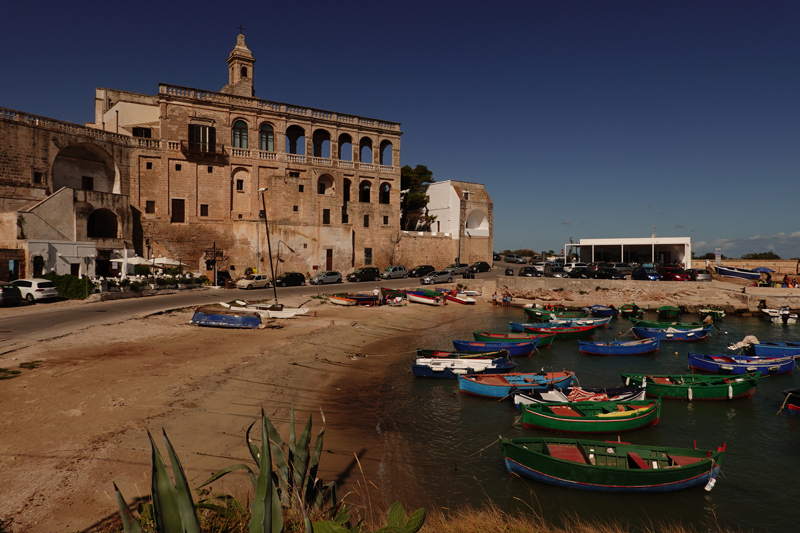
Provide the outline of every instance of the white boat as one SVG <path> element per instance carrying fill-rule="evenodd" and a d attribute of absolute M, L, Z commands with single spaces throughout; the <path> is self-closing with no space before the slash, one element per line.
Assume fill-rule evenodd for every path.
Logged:
<path fill-rule="evenodd" d="M 356 306 L 358 302 L 354 300 L 342 297 L 332 296 L 328 297 L 329 302 L 336 305 L 345 306 Z"/>
<path fill-rule="evenodd" d="M 476 299 L 469 297 L 462 293 L 459 293 L 455 295 L 446 294 L 446 298 L 449 300 L 458 303 L 468 305 L 472 305 L 476 304 Z"/>
<path fill-rule="evenodd" d="M 793 324 L 797 322 L 798 315 L 794 313 L 787 307 L 782 307 L 778 309 L 762 309 L 762 311 L 766 317 L 774 323 Z"/>
<path fill-rule="evenodd" d="M 243 307 L 235 307 L 221 301 L 219 304 L 233 311 L 238 311 L 242 312 L 246 311 L 258 313 L 263 319 L 290 318 L 297 316 L 307 314 L 310 308 L 288 308 L 279 306 L 260 304 L 249 304 L 238 300 L 235 302 Z"/>
<path fill-rule="evenodd" d="M 460 359 L 438 358 L 417 358 L 412 366 L 412 370 L 415 376 L 420 377 L 431 377 L 454 378 L 459 375 L 493 373 L 506 373 L 515 369 L 517 364 L 503 358 L 493 359 Z"/>
<path fill-rule="evenodd" d="M 418 296 L 411 293 L 407 293 L 407 297 L 410 302 L 423 304 L 437 306 L 442 306 L 444 301 L 444 297 L 436 297 Z"/>

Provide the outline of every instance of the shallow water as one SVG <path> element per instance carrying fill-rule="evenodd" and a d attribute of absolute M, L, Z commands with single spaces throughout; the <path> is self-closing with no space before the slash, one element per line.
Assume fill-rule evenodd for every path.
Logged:
<path fill-rule="evenodd" d="M 609 494 L 565 489 L 515 477 L 507 473 L 496 437 L 548 436 L 547 431 L 524 429 L 515 421 L 519 414 L 512 402 L 462 396 L 455 380 L 413 378 L 410 368 L 415 347 L 452 350 L 451 339 L 471 339 L 473 330 L 508 331 L 508 321 L 526 321 L 520 308 L 499 308 L 423 332 L 419 336 L 400 340 L 395 351 L 410 353 L 391 367 L 384 389 L 379 429 L 388 447 L 379 473 L 386 495 L 412 505 L 434 505 L 453 508 L 464 504 L 479 505 L 490 500 L 505 510 L 534 510 L 551 521 L 572 512 L 584 518 L 616 519 L 641 527 L 660 520 L 680 520 L 698 525 L 715 522 L 758 531 L 798 531 L 794 503 L 800 491 L 800 415 L 776 414 L 783 401 L 782 389 L 799 386 L 796 373 L 762 379 L 753 399 L 716 402 L 665 401 L 659 425 L 624 434 L 623 440 L 680 447 L 713 448 L 728 443 L 720 477 L 712 493 L 699 488 L 658 495 Z M 559 341 L 529 358 L 515 358 L 521 371 L 574 369 L 582 386 L 621 386 L 620 372 L 687 373 L 687 352 L 706 354 L 730 353 L 726 346 L 751 334 L 763 341 L 800 341 L 800 325 L 776 325 L 757 318 L 724 317 L 708 341 L 697 343 L 662 343 L 660 353 L 641 356 L 580 356 L 576 341 Z M 594 341 L 615 340 L 621 331 L 631 338 L 629 321 L 614 318 L 608 328 L 600 330 Z M 616 440 L 617 435 L 598 435 L 589 439 Z M 688 315 L 683 320 L 700 320 L 697 316 Z"/>

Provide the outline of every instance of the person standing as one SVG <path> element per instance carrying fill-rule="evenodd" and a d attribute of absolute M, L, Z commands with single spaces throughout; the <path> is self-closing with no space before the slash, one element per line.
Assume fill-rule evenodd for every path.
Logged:
<path fill-rule="evenodd" d="M 380 291 L 378 287 L 376 287 L 373 292 L 373 302 L 376 307 L 380 304 Z"/>
<path fill-rule="evenodd" d="M 492 299 L 493 307 L 496 307 L 497 301 L 497 292 L 495 291 L 492 296 Z"/>

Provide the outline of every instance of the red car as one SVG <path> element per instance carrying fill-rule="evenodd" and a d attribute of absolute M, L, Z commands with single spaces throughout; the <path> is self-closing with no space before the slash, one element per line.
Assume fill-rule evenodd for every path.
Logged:
<path fill-rule="evenodd" d="M 681 268 L 677 267 L 661 267 L 657 268 L 657 272 L 662 275 L 662 281 L 692 281 L 691 276 L 687 273 Z"/>

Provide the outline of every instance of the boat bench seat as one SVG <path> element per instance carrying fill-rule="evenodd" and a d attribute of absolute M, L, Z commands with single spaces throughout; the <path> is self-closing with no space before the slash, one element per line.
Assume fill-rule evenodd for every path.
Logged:
<path fill-rule="evenodd" d="M 651 469 L 650 465 L 645 461 L 644 461 L 638 453 L 634 452 L 628 452 L 627 456 L 634 464 L 636 466 L 641 469 Z"/>
<path fill-rule="evenodd" d="M 579 449 L 573 446 L 564 445 L 548 444 L 548 449 L 551 457 L 583 464 L 587 464 L 587 461 Z"/>
<path fill-rule="evenodd" d="M 550 408 L 553 413 L 560 416 L 571 417 L 581 417 L 582 415 L 574 410 L 570 407 L 566 406 L 552 406 Z"/>
<path fill-rule="evenodd" d="M 669 455 L 670 460 L 676 465 L 680 466 L 684 466 L 699 462 L 703 460 L 702 458 L 673 455 Z"/>

